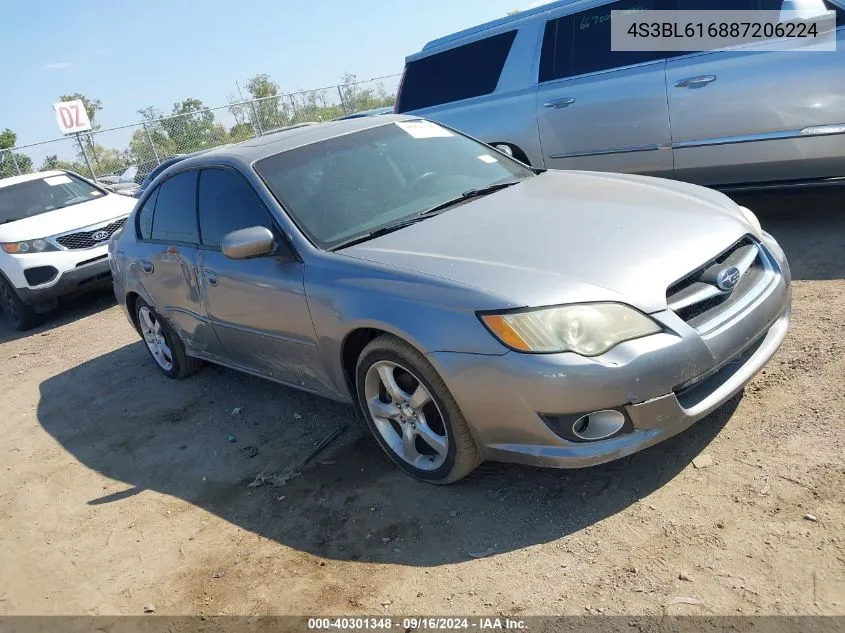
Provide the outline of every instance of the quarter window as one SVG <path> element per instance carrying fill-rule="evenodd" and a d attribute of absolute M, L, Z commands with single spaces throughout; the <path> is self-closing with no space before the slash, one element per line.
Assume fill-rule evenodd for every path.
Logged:
<path fill-rule="evenodd" d="M 657 52 L 631 52 L 611 50 L 611 11 L 616 10 L 668 10 L 676 8 L 672 0 L 621 0 L 549 21 L 546 25 L 542 48 L 539 76 L 539 81 L 543 82 L 665 58 L 667 53 Z"/>
<path fill-rule="evenodd" d="M 496 35 L 411 62 L 406 67 L 398 102 L 397 111 L 401 113 L 489 94 L 495 90 L 517 33 L 515 30 Z"/>
<path fill-rule="evenodd" d="M 219 247 L 224 237 L 232 231 L 255 226 L 261 226 L 273 230 L 273 224 L 266 208 L 253 188 L 239 175 L 229 169 L 205 169 L 201 171 L 199 185 L 199 211 L 201 236 L 203 245 L 211 247 Z"/>
<path fill-rule="evenodd" d="M 151 240 L 153 219 L 155 206 L 158 195 L 158 188 L 148 196 L 138 215 L 138 227 L 141 239 Z"/>
<path fill-rule="evenodd" d="M 160 185 L 157 196 L 151 234 L 154 241 L 197 243 L 198 239 L 196 216 L 196 193 L 197 171 L 186 171 L 173 176 Z"/>

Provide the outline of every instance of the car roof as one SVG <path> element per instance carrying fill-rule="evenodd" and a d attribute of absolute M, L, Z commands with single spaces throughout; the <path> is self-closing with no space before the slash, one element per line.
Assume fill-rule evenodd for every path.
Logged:
<path fill-rule="evenodd" d="M 320 142 L 348 134 L 389 124 L 399 121 L 415 120 L 420 117 L 405 115 L 384 115 L 325 122 L 273 132 L 239 143 L 219 147 L 197 156 L 186 159 L 182 164 L 187 168 L 193 165 L 202 166 L 212 158 L 216 161 L 233 161 L 247 166 L 260 159 L 300 147 Z"/>
<path fill-rule="evenodd" d="M 520 11 L 520 12 L 462 30 L 430 41 L 424 45 L 421 51 L 407 56 L 406 63 L 439 51 L 434 49 L 449 48 L 460 43 L 464 39 L 476 39 L 472 37 L 481 34 L 485 31 L 501 27 L 525 18 L 543 13 L 581 1 L 582 0 L 558 0 Z"/>
<path fill-rule="evenodd" d="M 67 172 L 59 170 L 47 171 L 37 172 L 0 179 L 0 188 L 47 177 L 63 175 Z"/>

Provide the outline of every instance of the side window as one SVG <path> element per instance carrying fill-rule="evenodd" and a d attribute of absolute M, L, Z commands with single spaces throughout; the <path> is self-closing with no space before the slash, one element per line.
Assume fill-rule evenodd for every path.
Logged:
<path fill-rule="evenodd" d="M 665 58 L 668 54 L 660 52 L 631 52 L 611 50 L 611 11 L 616 10 L 667 10 L 676 8 L 672 0 L 621 0 L 549 21 L 546 26 L 542 47 L 539 81 L 543 82 Z"/>
<path fill-rule="evenodd" d="M 400 113 L 489 94 L 495 89 L 518 31 L 514 30 L 464 45 L 411 62 L 406 67 L 397 109 Z"/>
<path fill-rule="evenodd" d="M 273 230 L 272 222 L 268 211 L 252 187 L 243 177 L 228 169 L 205 169 L 201 171 L 199 185 L 199 205 L 200 231 L 203 245 L 211 247 L 219 247 L 225 235 L 233 231 L 254 226 L 261 226 Z"/>
<path fill-rule="evenodd" d="M 168 242 L 177 242 L 198 243 L 198 237 L 196 214 L 196 194 L 197 172 L 192 170 L 180 173 L 168 179 L 159 187 L 152 227 L 152 239 Z"/>
<path fill-rule="evenodd" d="M 141 239 L 147 240 L 151 239 L 153 219 L 155 206 L 159 190 L 157 189 L 149 195 L 149 196 L 138 214 L 138 231 Z"/>

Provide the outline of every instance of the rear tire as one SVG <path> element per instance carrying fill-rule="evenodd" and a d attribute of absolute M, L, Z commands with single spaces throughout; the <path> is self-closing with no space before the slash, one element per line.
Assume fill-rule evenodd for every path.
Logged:
<path fill-rule="evenodd" d="M 438 484 L 452 483 L 466 476 L 481 463 L 480 454 L 466 422 L 458 406 L 441 377 L 424 356 L 409 344 L 391 335 L 382 335 L 370 342 L 361 352 L 356 367 L 356 390 L 366 424 L 382 448 L 394 462 L 408 474 L 423 481 Z"/>
<path fill-rule="evenodd" d="M 136 300 L 135 311 L 136 322 L 146 348 L 155 364 L 164 375 L 174 379 L 181 379 L 197 372 L 204 364 L 202 360 L 187 355 L 181 338 L 165 319 L 164 319 L 141 298 Z"/>
<path fill-rule="evenodd" d="M 42 316 L 35 311 L 33 307 L 23 302 L 15 290 L 11 285 L 4 277 L 0 276 L 0 310 L 11 323 L 16 330 L 21 331 L 26 331 L 38 325 L 43 321 Z"/>

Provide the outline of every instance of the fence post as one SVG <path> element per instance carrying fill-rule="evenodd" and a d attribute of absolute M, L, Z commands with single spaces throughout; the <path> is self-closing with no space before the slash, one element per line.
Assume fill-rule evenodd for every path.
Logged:
<path fill-rule="evenodd" d="M 153 152 L 157 165 L 161 165 L 161 161 L 150 133 L 145 121 L 141 123 L 144 130 L 145 134 Z"/>
<path fill-rule="evenodd" d="M 12 159 L 12 161 L 14 165 L 18 175 L 22 175 L 22 173 L 14 153 L 11 149 L 8 150 L 8 154 Z"/>
<path fill-rule="evenodd" d="M 94 182 L 98 182 L 97 177 L 91 165 L 88 155 L 86 151 L 79 132 L 78 131 L 75 135 L 82 154 Z"/>
<path fill-rule="evenodd" d="M 292 93 L 289 96 L 292 108 L 292 113 L 293 113 L 290 121 L 292 124 L 296 122 L 297 115 L 295 101 Z"/>
<path fill-rule="evenodd" d="M 254 100 L 250 100 L 250 104 L 253 114 L 253 126 L 258 136 L 262 135 L 263 133 L 261 122 L 260 122 Z"/>
<path fill-rule="evenodd" d="M 349 113 L 345 104 L 340 84 L 337 87 L 338 94 L 340 99 L 341 105 L 343 112 L 344 115 L 349 114 Z"/>

